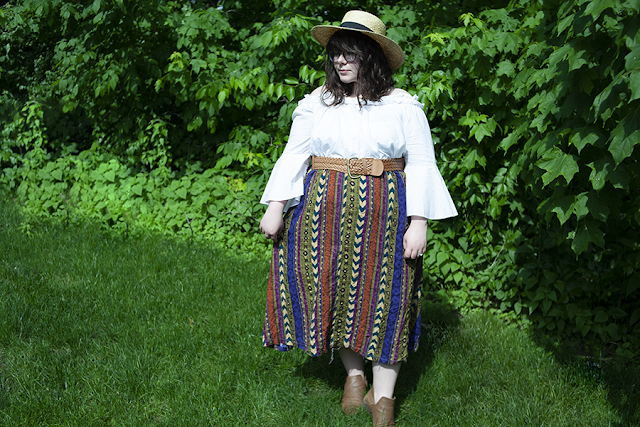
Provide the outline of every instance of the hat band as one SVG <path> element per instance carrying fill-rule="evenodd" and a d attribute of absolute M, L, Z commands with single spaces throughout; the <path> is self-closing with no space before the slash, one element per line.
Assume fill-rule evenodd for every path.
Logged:
<path fill-rule="evenodd" d="M 346 21 L 348 22 L 342 22 L 340 26 L 342 28 L 348 28 L 357 30 L 361 30 L 370 32 L 374 32 L 371 29 L 361 24 L 354 22 Z"/>

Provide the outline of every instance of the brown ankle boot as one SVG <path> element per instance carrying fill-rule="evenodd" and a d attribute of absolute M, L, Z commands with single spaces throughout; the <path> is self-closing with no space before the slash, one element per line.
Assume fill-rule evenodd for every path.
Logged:
<path fill-rule="evenodd" d="M 343 396 L 341 402 L 342 409 L 345 414 L 350 415 L 354 413 L 363 406 L 363 396 L 365 396 L 367 384 L 365 379 L 359 375 L 348 376 L 345 383 Z"/>
<path fill-rule="evenodd" d="M 384 397 L 380 398 L 377 404 L 374 404 L 374 400 L 375 402 L 373 387 L 372 387 L 363 399 L 363 403 L 372 416 L 373 420 L 373 427 L 395 427 L 396 425 L 394 419 L 394 410 L 395 398 L 391 399 Z"/>

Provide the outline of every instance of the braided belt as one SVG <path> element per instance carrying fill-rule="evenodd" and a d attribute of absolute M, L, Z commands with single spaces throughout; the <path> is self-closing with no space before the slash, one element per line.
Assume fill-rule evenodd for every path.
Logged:
<path fill-rule="evenodd" d="M 382 159 L 366 158 L 360 159 L 352 158 L 350 159 L 312 156 L 312 169 L 316 170 L 321 169 L 335 170 L 339 172 L 346 173 L 352 178 L 356 178 L 361 175 L 366 175 L 379 176 L 386 171 L 404 171 L 404 157 L 389 159 Z"/>

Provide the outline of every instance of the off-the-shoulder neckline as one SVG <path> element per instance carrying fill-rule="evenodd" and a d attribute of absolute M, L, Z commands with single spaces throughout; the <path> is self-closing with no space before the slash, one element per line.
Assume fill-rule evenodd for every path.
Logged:
<path fill-rule="evenodd" d="M 418 95 L 412 95 L 406 92 L 398 92 L 400 93 L 383 96 L 380 101 L 368 101 L 367 104 L 363 104 L 363 106 L 370 105 L 393 104 L 407 104 L 419 106 L 421 109 L 424 105 L 418 101 Z M 320 100 L 321 95 L 306 94 L 303 100 L 311 101 Z M 344 104 L 358 104 L 358 99 L 346 97 L 344 100 Z M 331 99 L 330 96 L 325 99 Z"/>

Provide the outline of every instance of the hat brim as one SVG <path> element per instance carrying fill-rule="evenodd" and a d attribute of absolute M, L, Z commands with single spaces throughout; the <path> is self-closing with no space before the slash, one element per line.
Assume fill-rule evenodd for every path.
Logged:
<path fill-rule="evenodd" d="M 403 51 L 396 42 L 389 38 L 370 31 L 355 29 L 329 25 L 320 25 L 312 27 L 311 31 L 312 37 L 323 46 L 326 46 L 329 40 L 334 33 L 341 30 L 360 32 L 374 39 L 381 47 L 385 56 L 389 63 L 390 68 L 394 71 L 401 67 L 404 62 L 405 56 Z"/>

